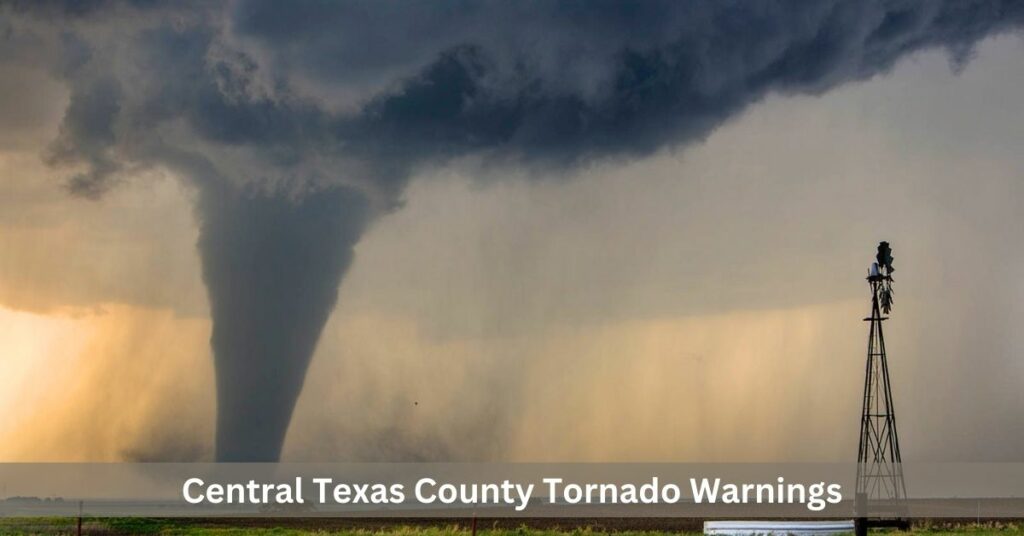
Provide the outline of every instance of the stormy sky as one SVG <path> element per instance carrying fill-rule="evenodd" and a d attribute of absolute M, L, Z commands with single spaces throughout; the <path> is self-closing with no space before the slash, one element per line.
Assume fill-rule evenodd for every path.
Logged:
<path fill-rule="evenodd" d="M 853 457 L 863 360 L 866 268 L 877 240 L 889 239 L 897 256 L 897 304 L 888 339 L 906 459 L 1010 460 L 1024 447 L 1020 321 L 1022 254 L 1012 245 L 1021 222 L 1021 7 L 1013 3 L 439 3 L 435 4 L 317 3 L 139 4 L 4 3 L 0 20 L 0 167 L 3 171 L 0 280 L 5 348 L 3 454 L 8 459 L 275 459 L 283 445 L 284 459 L 845 460 Z"/>

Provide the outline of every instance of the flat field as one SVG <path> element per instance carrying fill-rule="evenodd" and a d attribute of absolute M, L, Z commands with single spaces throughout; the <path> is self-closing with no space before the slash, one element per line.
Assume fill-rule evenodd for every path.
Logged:
<path fill-rule="evenodd" d="M 470 520 L 398 520 L 338 519 L 162 519 L 130 518 L 90 518 L 82 521 L 81 534 L 95 536 L 140 534 L 178 536 L 239 536 L 243 535 L 276 536 L 338 535 L 351 536 L 471 536 L 472 525 Z M 502 520 L 478 520 L 476 533 L 481 536 L 659 536 L 671 534 L 701 534 L 700 520 L 674 519 L 536 519 L 526 520 L 506 519 Z M 1024 536 L 1024 522 L 985 522 L 981 523 L 921 520 L 908 532 L 873 530 L 873 534 L 892 536 L 908 535 L 931 536 Z M 78 534 L 78 520 L 73 518 L 0 518 L 0 535 L 37 534 L 41 535 Z"/>

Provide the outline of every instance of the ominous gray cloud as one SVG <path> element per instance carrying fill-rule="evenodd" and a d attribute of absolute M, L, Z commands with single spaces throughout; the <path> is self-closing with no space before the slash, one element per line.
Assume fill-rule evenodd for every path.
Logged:
<path fill-rule="evenodd" d="M 519 164 L 549 175 L 593 159 L 635 157 L 699 139 L 770 92 L 814 94 L 887 71 L 901 56 L 930 47 L 946 47 L 954 66 L 962 65 L 979 38 L 1018 28 L 1024 21 L 1024 3 L 992 0 L 971 2 L 496 2 L 399 5 L 375 2 L 237 2 L 230 6 L 101 2 L 69 8 L 53 3 L 7 5 L 20 22 L 7 28 L 2 39 L 23 41 L 28 34 L 51 45 L 43 55 L 71 92 L 59 135 L 46 155 L 50 163 L 75 167 L 68 184 L 73 193 L 95 198 L 138 168 L 171 168 L 195 184 L 198 193 L 199 247 L 214 320 L 213 344 L 218 390 L 217 458 L 221 460 L 276 460 L 311 355 L 359 237 L 374 215 L 397 205 L 405 182 L 417 166 L 471 154 L 505 164 Z"/>

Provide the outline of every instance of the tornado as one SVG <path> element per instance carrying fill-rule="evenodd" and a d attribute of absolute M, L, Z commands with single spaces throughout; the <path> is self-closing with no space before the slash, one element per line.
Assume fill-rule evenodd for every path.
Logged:
<path fill-rule="evenodd" d="M 227 462 L 277 462 L 294 407 L 323 327 L 336 303 L 338 287 L 353 258 L 353 246 L 358 242 L 370 213 L 366 197 L 353 190 L 338 187 L 304 196 L 300 199 L 257 193 L 245 193 L 221 186 L 202 191 L 199 209 L 201 220 L 198 248 L 210 304 L 213 326 L 211 339 L 217 388 L 216 460 Z"/>
<path fill-rule="evenodd" d="M 869 1 L 740 3 L 716 2 L 478 2 L 452 9 L 439 2 L 394 7 L 380 2 L 325 2 L 139 3 L 110 0 L 66 7 L 58 2 L 26 2 L 0 7 L 0 39 L 6 55 L 46 64 L 68 89 L 68 104 L 46 162 L 76 170 L 66 182 L 70 193 L 91 199 L 148 169 L 170 170 L 197 188 L 198 248 L 210 305 L 217 392 L 216 460 L 221 461 L 276 461 L 310 362 L 357 242 L 377 207 L 400 208 L 404 188 L 417 170 L 473 157 L 496 169 L 511 163 L 537 177 L 555 179 L 585 165 L 644 157 L 666 148 L 682 148 L 707 138 L 715 129 L 770 95 L 818 95 L 842 85 L 884 75 L 901 59 L 929 48 L 946 51 L 954 68 L 965 66 L 977 41 L 1024 28 L 1024 2 L 1005 0 L 910 2 Z M 18 26 L 3 27 L 8 11 L 18 16 Z"/>

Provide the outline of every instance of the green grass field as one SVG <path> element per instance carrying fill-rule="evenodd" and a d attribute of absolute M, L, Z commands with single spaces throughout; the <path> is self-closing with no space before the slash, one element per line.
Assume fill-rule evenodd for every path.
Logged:
<path fill-rule="evenodd" d="M 85 519 L 82 525 L 82 534 L 98 536 L 140 534 L 178 536 L 232 536 L 239 535 L 277 536 L 335 535 L 356 536 L 468 536 L 472 529 L 466 524 L 435 525 L 431 526 L 398 524 L 368 528 L 339 526 L 338 520 L 286 520 L 277 524 L 272 520 L 220 520 L 210 521 L 127 518 Z M 660 536 L 668 534 L 700 534 L 696 532 L 673 530 L 610 530 L 590 527 L 576 528 L 531 528 L 524 526 L 512 528 L 480 525 L 477 532 L 479 536 L 600 536 L 604 535 L 625 536 Z M 1024 523 L 991 523 L 958 525 L 919 523 L 909 532 L 887 531 L 874 531 L 874 533 L 895 536 L 906 534 L 937 536 L 980 536 L 987 535 L 1010 536 L 1024 536 Z M 0 535 L 45 534 L 77 534 L 77 520 L 72 518 L 40 518 L 22 519 L 0 519 Z"/>

